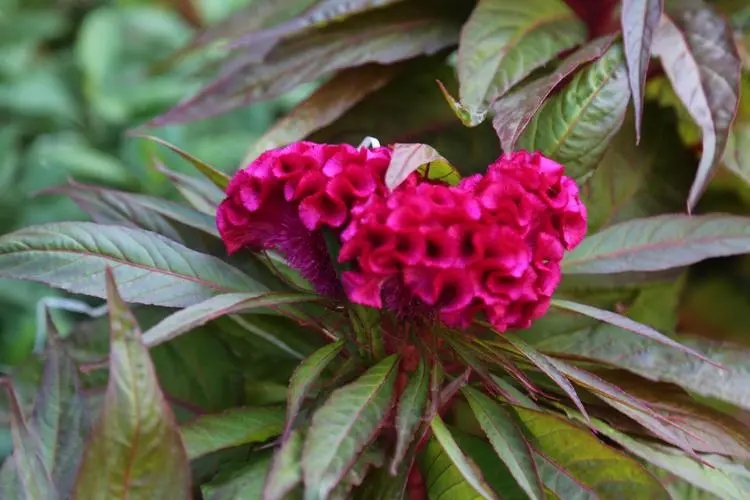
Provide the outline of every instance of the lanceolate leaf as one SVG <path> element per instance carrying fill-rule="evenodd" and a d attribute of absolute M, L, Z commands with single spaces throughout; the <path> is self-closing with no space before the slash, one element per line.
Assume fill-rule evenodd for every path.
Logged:
<path fill-rule="evenodd" d="M 566 255 L 563 264 L 563 273 L 594 274 L 616 273 L 630 271 L 657 271 L 689 265 L 706 259 L 747 253 L 750 248 L 750 218 L 738 216 L 717 214 L 694 216 L 673 214 L 627 221 L 610 227 L 588 237 L 572 252 Z"/>
<path fill-rule="evenodd" d="M 503 151 L 514 151 L 516 142 L 542 106 L 547 98 L 560 83 L 581 66 L 589 62 L 599 59 L 610 47 L 615 39 L 614 34 L 593 41 L 578 50 L 566 58 L 560 65 L 553 74 L 530 83 L 499 100 L 493 106 L 495 113 L 493 124 L 499 138 Z"/>
<path fill-rule="evenodd" d="M 279 434 L 282 430 L 284 419 L 284 409 L 280 407 L 246 407 L 233 409 L 217 414 L 203 415 L 181 427 L 180 431 L 189 459 L 194 459 L 216 451 L 246 444 L 263 442 Z"/>
<path fill-rule="evenodd" d="M 250 163 L 267 150 L 286 145 L 303 139 L 312 133 L 332 123 L 368 95 L 382 87 L 394 78 L 403 66 L 396 64 L 386 66 L 372 64 L 359 67 L 346 69 L 337 74 L 280 120 L 254 144 L 243 160 L 243 166 Z"/>
<path fill-rule="evenodd" d="M 388 188 L 393 190 L 406 180 L 411 173 L 418 171 L 425 177 L 445 182 L 452 185 L 458 184 L 460 180 L 460 175 L 443 156 L 430 146 L 425 144 L 395 144 L 391 160 L 385 176 L 385 183 Z"/>
<path fill-rule="evenodd" d="M 651 55 L 651 46 L 654 34 L 658 27 L 663 8 L 663 0 L 623 0 L 621 10 L 621 21 L 623 36 L 623 41 L 628 68 L 628 79 L 633 100 L 635 111 L 636 143 L 640 141 L 646 76 Z"/>
<path fill-rule="evenodd" d="M 702 128 L 703 140 L 702 158 L 687 202 L 688 210 L 693 210 L 709 181 L 714 167 L 723 155 L 727 139 L 737 108 L 740 80 L 740 61 L 730 26 L 724 18 L 707 5 L 700 5 L 694 9 L 671 10 L 664 16 L 654 41 L 653 52 L 660 57 L 664 69 L 676 92 L 694 120 Z"/>
<path fill-rule="evenodd" d="M 164 146 L 168 148 L 190 163 L 202 174 L 217 187 L 222 190 L 226 190 L 229 183 L 229 177 L 225 174 L 215 169 L 203 161 L 160 138 L 154 136 L 142 135 L 140 137 Z"/>
<path fill-rule="evenodd" d="M 128 285 L 123 288 L 123 298 L 130 302 L 175 307 L 189 306 L 222 292 L 265 291 L 264 287 L 240 271 L 216 258 L 196 252 L 154 233 L 130 228 L 84 222 L 63 222 L 32 226 L 0 237 L 0 277 L 37 281 L 75 293 L 102 297 L 106 296 L 103 281 L 105 267 L 112 266 L 115 277 Z"/>
<path fill-rule="evenodd" d="M 586 35 L 585 25 L 562 0 L 530 0 L 522 2 L 510 2 L 502 0 L 480 0 L 462 31 L 459 47 L 458 66 L 461 105 L 473 116 L 483 116 L 489 105 L 537 68 L 547 63 L 559 53 L 585 41 Z"/>
<path fill-rule="evenodd" d="M 310 390 L 318 380 L 320 376 L 329 364 L 337 357 L 344 347 L 345 341 L 341 340 L 329 344 L 321 348 L 300 363 L 296 369 L 290 380 L 287 395 L 287 413 L 284 435 L 287 436 L 293 425 L 297 415 L 303 404 Z"/>
<path fill-rule="evenodd" d="M 387 64 L 425 54 L 432 54 L 455 42 L 460 27 L 456 21 L 435 15 L 413 5 L 397 6 L 370 16 L 365 20 L 354 18 L 284 42 L 271 51 L 263 64 L 230 62 L 227 70 L 193 97 L 152 121 L 150 125 L 163 125 L 200 119 L 226 112 L 239 106 L 277 96 L 301 84 L 326 75 L 337 70 L 369 63 Z M 402 36 L 408 29 L 409 37 Z"/>
<path fill-rule="evenodd" d="M 208 483 L 201 486 L 201 491 L 205 500 L 220 500 L 257 499 L 261 498 L 264 482 L 270 466 L 270 457 L 268 453 L 262 453 L 254 455 L 252 462 L 245 466 L 230 473 L 227 478 L 218 478 Z"/>
<path fill-rule="evenodd" d="M 173 414 L 161 391 L 146 347 L 141 343 L 138 325 L 117 291 L 113 274 L 107 270 L 106 279 L 111 329 L 109 382 L 98 422 L 90 435 L 74 488 L 73 499 L 108 498 L 149 499 L 156 498 L 189 498 L 191 485 L 189 462 Z"/>
<path fill-rule="evenodd" d="M 157 159 L 153 158 L 151 164 L 152 168 L 159 172 L 168 178 L 186 201 L 196 209 L 203 213 L 211 216 L 215 216 L 217 206 L 221 202 L 224 197 L 224 192 L 205 178 L 192 176 L 180 173 L 169 169 Z"/>
<path fill-rule="evenodd" d="M 545 499 L 544 489 L 535 465 L 532 450 L 526 438 L 522 433 L 510 413 L 504 408 L 479 391 L 466 386 L 462 390 L 478 421 L 498 456 L 505 464 L 522 489 L 528 494 L 531 499 Z"/>
<path fill-rule="evenodd" d="M 702 354 L 673 340 L 650 327 L 632 320 L 630 318 L 615 313 L 590 306 L 565 300 L 553 299 L 552 303 L 553 307 L 571 311 L 614 325 L 637 334 L 696 357 L 701 360 L 711 362 Z"/>
<path fill-rule="evenodd" d="M 394 476 L 398 471 L 398 466 L 407 454 L 409 445 L 414 439 L 419 425 L 425 413 L 425 409 L 429 388 L 429 373 L 424 361 L 420 360 L 417 370 L 409 376 L 409 381 L 399 399 L 397 408 L 396 421 L 397 440 L 393 458 L 390 465 L 390 471 Z"/>
<path fill-rule="evenodd" d="M 325 499 L 354 463 L 359 453 L 372 439 L 387 415 L 390 408 L 396 371 L 397 356 L 393 355 L 380 362 L 355 381 L 334 391 L 325 403 L 314 413 L 303 450 L 303 473 L 307 499 Z"/>
<path fill-rule="evenodd" d="M 273 458 L 270 469 L 267 476 L 263 492 L 263 500 L 283 500 L 290 491 L 302 481 L 302 473 L 301 464 L 303 441 L 303 435 L 301 429 L 294 429 L 289 435 L 276 452 Z"/>
<path fill-rule="evenodd" d="M 142 342 L 150 347 L 156 346 L 223 316 L 248 312 L 254 310 L 261 313 L 265 309 L 307 301 L 319 300 L 316 295 L 301 293 L 229 293 L 215 296 L 204 301 L 182 309 L 170 315 L 144 333 Z"/>
<path fill-rule="evenodd" d="M 623 49 L 617 42 L 596 61 L 577 74 L 565 88 L 545 102 L 518 140 L 518 147 L 531 151 L 538 150 L 566 166 L 566 174 L 578 180 L 586 179 L 596 166 L 610 142 L 624 120 L 630 95 Z"/>
<path fill-rule="evenodd" d="M 432 451 L 436 457 L 432 461 L 432 467 L 424 471 L 427 481 L 429 498 L 441 498 L 449 488 L 457 487 L 455 490 L 451 489 L 451 494 L 456 494 L 468 499 L 479 498 L 486 500 L 493 500 L 497 497 L 484 480 L 478 468 L 474 466 L 464 454 L 447 428 L 440 417 L 436 415 L 430 424 L 436 443 L 441 449 Z M 444 453 L 444 458 L 440 456 Z"/>
<path fill-rule="evenodd" d="M 535 462 L 547 490 L 556 496 L 548 495 L 550 497 L 559 499 L 574 498 L 581 500 L 598 500 L 602 497 L 597 494 L 594 487 L 584 483 L 573 475 L 571 472 L 545 455 L 535 450 Z"/>
<path fill-rule="evenodd" d="M 605 445 L 587 430 L 554 415 L 525 408 L 515 407 L 516 412 L 533 439 L 534 446 L 549 460 L 539 460 L 547 463 L 542 465 L 541 470 L 543 476 L 549 475 L 551 467 L 560 468 L 573 476 L 577 481 L 590 488 L 597 494 L 596 498 L 621 499 L 644 498 L 669 500 L 670 497 L 657 480 L 635 460 Z M 559 498 L 573 498 L 567 495 Z"/>

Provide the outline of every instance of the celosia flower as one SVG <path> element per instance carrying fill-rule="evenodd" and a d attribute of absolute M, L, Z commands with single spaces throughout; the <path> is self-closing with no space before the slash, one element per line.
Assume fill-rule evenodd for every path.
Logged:
<path fill-rule="evenodd" d="M 308 142 L 299 142 L 282 148 L 267 151 L 233 177 L 227 189 L 226 198 L 219 206 L 217 212 L 217 226 L 229 254 L 246 247 L 253 250 L 274 249 L 284 256 L 290 265 L 312 284 L 319 293 L 330 296 L 341 296 L 341 288 L 325 243 L 323 229 L 341 230 L 348 221 L 353 208 L 376 194 L 385 195 L 384 175 L 390 161 L 390 150 L 384 147 L 372 149 L 355 147 L 348 145 L 327 145 Z"/>
<path fill-rule="evenodd" d="M 560 280 L 560 264 L 565 250 L 570 250 L 580 242 L 586 231 L 586 210 L 579 197 L 576 183 L 563 175 L 564 167 L 536 153 L 518 152 L 503 156 L 490 166 L 486 174 L 469 177 L 456 187 L 409 180 L 388 196 L 372 196 L 369 201 L 354 208 L 351 224 L 342 235 L 341 261 L 352 261 L 355 268 L 342 276 L 346 292 L 352 301 L 374 307 L 402 308 L 403 296 L 416 299 L 448 324 L 466 327 L 479 312 L 500 332 L 510 328 L 525 328 L 546 312 L 552 295 Z"/>

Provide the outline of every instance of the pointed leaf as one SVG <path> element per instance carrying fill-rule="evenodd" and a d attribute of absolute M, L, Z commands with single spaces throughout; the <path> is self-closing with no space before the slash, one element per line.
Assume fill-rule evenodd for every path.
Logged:
<path fill-rule="evenodd" d="M 703 138 L 702 158 L 687 202 L 688 212 L 694 208 L 710 180 L 714 167 L 722 157 L 732 122 L 736 114 L 739 94 L 741 64 L 731 29 L 725 18 L 702 2 L 695 8 L 685 8 L 669 11 L 663 18 L 654 40 L 653 51 L 660 58 L 666 74 L 676 92 L 694 120 L 702 130 Z"/>
<path fill-rule="evenodd" d="M 166 147 L 180 156 L 192 165 L 202 174 L 217 187 L 223 191 L 225 191 L 229 183 L 229 177 L 225 174 L 217 170 L 203 161 L 160 138 L 154 136 L 144 135 L 136 135 L 139 137 L 156 143 Z"/>
<path fill-rule="evenodd" d="M 594 488 L 584 483 L 577 478 L 568 470 L 564 467 L 550 459 L 542 453 L 535 451 L 535 462 L 544 483 L 547 488 L 549 498 L 563 499 L 574 498 L 578 500 L 598 500 L 604 497 L 597 494 Z"/>
<path fill-rule="evenodd" d="M 191 479 L 188 459 L 173 414 L 160 389 L 148 351 L 141 341 L 138 325 L 117 291 L 113 273 L 107 269 L 106 282 L 111 327 L 109 382 L 98 422 L 91 432 L 74 488 L 73 499 L 106 498 L 150 499 L 157 498 L 190 498 Z"/>
<path fill-rule="evenodd" d="M 303 444 L 303 435 L 301 429 L 295 429 L 290 433 L 288 437 L 274 455 L 264 486 L 262 500 L 281 500 L 285 499 L 287 494 L 299 484 L 302 482 L 302 471 L 301 464 Z"/>
<path fill-rule="evenodd" d="M 586 26 L 562 0 L 529 0 L 522 2 L 510 2 L 503 0 L 480 0 L 462 30 L 459 48 L 457 71 L 460 83 L 460 103 L 471 115 L 484 116 L 489 105 L 536 69 L 553 59 L 556 55 L 585 41 L 586 37 Z M 469 126 L 480 123 L 476 121 Z"/>
<path fill-rule="evenodd" d="M 187 453 L 190 460 L 224 449 L 254 443 L 263 442 L 279 434 L 282 430 L 285 412 L 282 407 L 246 407 L 244 408 L 234 408 L 221 413 L 202 415 L 182 426 L 180 430 Z"/>
<path fill-rule="evenodd" d="M 253 145 L 243 160 L 243 165 L 247 165 L 265 151 L 305 139 L 310 134 L 334 122 L 367 96 L 385 85 L 394 78 L 404 67 L 398 64 L 387 66 L 372 64 L 341 71 L 330 80 L 322 85 L 311 95 L 280 120 Z"/>
<path fill-rule="evenodd" d="M 159 161 L 154 159 L 152 162 L 152 167 L 169 179 L 174 186 L 188 203 L 197 210 L 214 218 L 217 206 L 224 199 L 224 192 L 206 179 L 201 177 L 196 177 L 184 174 L 171 170 Z"/>
<path fill-rule="evenodd" d="M 398 471 L 398 466 L 407 454 L 410 444 L 413 440 L 424 415 L 429 389 L 429 373 L 423 359 L 420 360 L 417 370 L 409 376 L 409 380 L 398 401 L 395 426 L 397 434 L 396 448 L 390 466 L 391 474 L 396 475 Z"/>
<path fill-rule="evenodd" d="M 479 423 L 493 447 L 497 455 L 504 463 L 520 486 L 531 499 L 545 499 L 544 489 L 536 468 L 531 447 L 526 439 L 507 410 L 480 392 L 467 386 L 462 391 Z"/>
<path fill-rule="evenodd" d="M 493 500 L 498 498 L 486 483 L 477 467 L 471 463 L 461 450 L 453 437 L 439 416 L 435 415 L 430 425 L 435 440 L 445 455 L 446 460 L 440 458 L 441 453 L 432 451 L 436 455 L 430 470 L 425 470 L 425 476 L 427 476 L 428 492 L 431 498 L 440 498 L 448 488 L 459 485 L 460 498 L 481 498 L 487 500 Z M 445 462 L 449 465 L 441 471 L 436 471 L 437 477 L 430 478 L 432 470 L 438 466 L 438 462 Z M 452 485 L 445 484 L 449 480 Z M 456 494 L 452 489 L 452 494 Z"/>
<path fill-rule="evenodd" d="M 558 308 L 578 313 L 619 327 L 637 334 L 696 357 L 701 360 L 713 363 L 702 354 L 673 340 L 650 327 L 632 320 L 626 317 L 615 313 L 590 306 L 565 300 L 553 299 L 552 306 Z"/>
<path fill-rule="evenodd" d="M 597 39 L 582 47 L 562 61 L 560 65 L 553 74 L 534 81 L 497 101 L 493 106 L 495 113 L 493 124 L 499 138 L 503 151 L 511 151 L 515 149 L 516 142 L 556 87 L 564 80 L 581 66 L 602 57 L 610 47 L 615 39 L 615 35 L 611 35 Z"/>
<path fill-rule="evenodd" d="M 350 384 L 334 391 L 328 399 L 314 414 L 306 439 L 303 451 L 303 475 L 306 487 L 306 499 L 325 499 L 354 463 L 359 453 L 374 437 L 388 413 L 392 401 L 398 356 L 393 355 L 379 362 L 358 379 Z"/>
<path fill-rule="evenodd" d="M 353 18 L 284 42 L 272 50 L 262 65 L 253 59 L 244 61 L 241 54 L 237 60 L 230 60 L 218 78 L 207 85 L 194 96 L 149 123 L 152 127 L 195 120 L 217 115 L 247 104 L 275 97 L 303 83 L 309 82 L 335 71 L 368 63 L 386 64 L 426 54 L 432 54 L 454 43 L 460 27 L 458 22 L 425 10 L 411 4 L 395 6 L 361 18 Z M 408 30 L 409 36 L 403 37 L 404 30 Z"/>
<path fill-rule="evenodd" d="M 602 443 L 587 430 L 551 414 L 524 408 L 514 407 L 516 412 L 527 430 L 534 438 L 534 446 L 547 458 L 552 466 L 556 464 L 595 492 L 599 498 L 630 500 L 636 498 L 662 499 L 669 500 L 670 497 L 657 480 L 635 460 L 618 452 Z M 542 466 L 543 475 L 549 474 L 548 467 Z"/>
<path fill-rule="evenodd" d="M 428 498 L 457 498 L 469 500 L 477 500 L 485 498 L 474 489 L 452 461 L 437 439 L 433 438 L 428 441 L 419 458 L 420 465 L 427 491 Z M 388 500 L 402 499 L 402 495 Z"/>
<path fill-rule="evenodd" d="M 267 453 L 263 453 L 260 457 L 255 457 L 251 463 L 231 473 L 228 478 L 215 479 L 208 483 L 201 485 L 201 491 L 205 500 L 253 500 L 261 498 L 264 482 L 270 466 L 270 457 Z"/>
<path fill-rule="evenodd" d="M 623 0 L 621 11 L 621 22 L 623 37 L 623 41 L 628 68 L 628 77 L 635 110 L 636 142 L 640 142 L 644 95 L 646 76 L 651 56 L 651 47 L 654 35 L 659 25 L 663 8 L 663 0 Z"/>
<path fill-rule="evenodd" d="M 695 216 L 674 214 L 633 220 L 620 223 L 588 237 L 572 252 L 567 254 L 563 262 L 563 273 L 593 274 L 614 273 L 629 271 L 657 271 L 689 265 L 706 259 L 747 253 L 750 246 L 750 218 L 730 215 L 714 214 Z"/>
<path fill-rule="evenodd" d="M 266 291 L 264 287 L 240 271 L 216 258 L 196 252 L 154 233 L 136 229 L 85 222 L 60 222 L 28 227 L 0 237 L 0 277 L 37 281 L 75 293 L 100 297 L 106 296 L 102 283 L 105 267 L 112 266 L 116 277 L 128 284 L 123 289 L 123 298 L 130 302 L 175 307 L 185 307 L 199 302 L 221 292 Z"/>
<path fill-rule="evenodd" d="M 588 414 L 574 387 L 549 358 L 519 339 L 515 338 L 511 335 L 504 337 L 525 357 L 557 384 L 566 394 L 586 418 L 588 418 Z"/>
<path fill-rule="evenodd" d="M 285 428 L 285 435 L 289 433 L 300 410 L 311 388 L 317 383 L 319 378 L 328 365 L 340 354 L 345 344 L 345 340 L 340 340 L 329 344 L 319 349 L 301 362 L 294 372 L 289 382 L 289 388 L 287 394 L 287 414 Z"/>
<path fill-rule="evenodd" d="M 452 167 L 448 161 L 433 148 L 425 144 L 395 144 L 390 163 L 385 176 L 385 184 L 392 191 L 406 180 L 411 173 L 418 171 L 424 177 L 434 180 L 439 180 L 455 186 L 460 180 L 460 174 Z"/>
<path fill-rule="evenodd" d="M 232 293 L 214 296 L 204 301 L 182 309 L 168 316 L 144 333 L 143 338 L 144 344 L 150 347 L 156 346 L 223 316 L 248 312 L 270 308 L 307 301 L 319 300 L 318 296 L 302 293 Z"/>
<path fill-rule="evenodd" d="M 597 60 L 575 75 L 570 83 L 558 93 L 548 99 L 518 139 L 517 148 L 538 151 L 566 166 L 566 174 L 578 180 L 584 180 L 595 168 L 615 134 L 623 123 L 630 96 L 624 54 L 621 44 L 616 43 Z"/>

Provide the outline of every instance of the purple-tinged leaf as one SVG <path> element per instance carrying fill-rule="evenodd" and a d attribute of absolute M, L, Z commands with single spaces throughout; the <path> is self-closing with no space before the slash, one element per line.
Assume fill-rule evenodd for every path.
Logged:
<path fill-rule="evenodd" d="M 476 418 L 486 435 L 497 455 L 501 459 L 525 493 L 533 500 L 545 500 L 543 485 L 535 465 L 532 449 L 528 441 L 509 412 L 503 407 L 479 391 L 467 386 L 462 389 L 464 396 L 467 400 Z"/>
<path fill-rule="evenodd" d="M 168 316 L 144 333 L 143 338 L 144 344 L 151 347 L 161 344 L 218 318 L 228 315 L 246 313 L 252 311 L 261 312 L 265 309 L 302 302 L 319 300 L 319 296 L 303 293 L 272 293 L 233 293 L 217 295 L 199 303 L 181 309 Z M 293 356 L 300 356 L 295 350 Z"/>
<path fill-rule="evenodd" d="M 588 414 L 583 404 L 574 387 L 570 382 L 548 357 L 534 349 L 524 342 L 510 335 L 503 337 L 525 357 L 541 371 L 557 384 L 566 394 L 584 416 L 588 419 Z"/>
<path fill-rule="evenodd" d="M 621 43 L 614 43 L 601 57 L 578 72 L 565 87 L 547 100 L 534 116 L 529 125 L 518 138 L 516 148 L 531 151 L 539 151 L 565 166 L 567 175 L 582 183 L 593 173 L 606 149 L 621 126 L 626 114 L 630 95 L 623 49 Z"/>
<path fill-rule="evenodd" d="M 526 77 L 534 70 L 550 61 L 561 52 L 586 41 L 586 26 L 562 0 L 529 0 L 517 2 L 510 2 L 503 0 L 480 0 L 462 30 L 459 46 L 457 71 L 460 84 L 460 107 L 473 119 L 466 125 L 475 126 L 483 120 L 489 105 Z"/>
<path fill-rule="evenodd" d="M 651 47 L 654 35 L 659 25 L 663 9 L 663 0 L 623 0 L 621 10 L 621 23 L 625 53 L 628 69 L 628 78 L 634 105 L 635 115 L 636 143 L 640 142 L 646 76 L 651 56 Z"/>
<path fill-rule="evenodd" d="M 579 49 L 564 60 L 553 74 L 539 79 L 507 95 L 496 102 L 493 106 L 495 113 L 493 124 L 499 138 L 503 151 L 514 151 L 516 141 L 532 120 L 547 98 L 561 82 L 583 65 L 596 60 L 605 54 L 616 38 L 616 35 L 609 35 L 595 40 Z"/>
<path fill-rule="evenodd" d="M 376 435 L 388 414 L 392 403 L 397 366 L 398 356 L 393 355 L 378 363 L 353 382 L 334 391 L 326 401 L 314 414 L 305 440 L 302 463 L 304 482 L 311 498 L 327 498 L 355 462 L 361 451 Z"/>
<path fill-rule="evenodd" d="M 197 170 L 202 174 L 218 188 L 223 191 L 225 191 L 229 183 L 230 178 L 224 173 L 217 170 L 203 161 L 160 138 L 148 135 L 136 135 L 136 137 L 142 138 L 148 140 L 166 147 L 181 157 L 192 165 Z"/>
<path fill-rule="evenodd" d="M 253 443 L 261 443 L 282 433 L 285 412 L 283 407 L 241 407 L 228 410 L 221 413 L 202 415 L 182 426 L 180 430 L 188 458 L 192 460 L 220 450 Z"/>
<path fill-rule="evenodd" d="M 577 498 L 595 499 L 603 498 L 647 498 L 657 500 L 670 500 L 670 496 L 653 476 L 636 460 L 607 446 L 599 440 L 588 430 L 555 415 L 525 408 L 513 407 L 527 430 L 533 437 L 534 446 L 540 453 L 537 457 L 537 465 L 544 482 L 560 499 Z M 622 480 L 612 480 L 616 477 Z"/>
<path fill-rule="evenodd" d="M 280 120 L 253 145 L 243 160 L 243 166 L 250 163 L 267 150 L 283 146 L 304 139 L 312 133 L 332 123 L 373 92 L 381 88 L 394 78 L 404 68 L 400 63 L 386 66 L 375 64 L 342 70 Z"/>
<path fill-rule="evenodd" d="M 710 360 L 700 353 L 675 341 L 652 328 L 648 326 L 616 313 L 587 305 L 565 300 L 553 299 L 551 305 L 553 307 L 570 311 L 587 316 L 612 325 L 628 330 L 637 334 L 696 357 L 701 360 L 714 364 L 714 362 Z"/>
<path fill-rule="evenodd" d="M 674 214 L 626 221 L 609 227 L 588 237 L 572 252 L 565 256 L 562 267 L 565 274 L 602 274 L 635 271 L 659 271 L 689 265 L 706 259 L 748 253 L 750 249 L 750 217 L 716 214 L 691 216 Z"/>
<path fill-rule="evenodd" d="M 344 346 L 345 342 L 341 340 L 329 344 L 319 349 L 301 362 L 294 372 L 289 382 L 289 387 L 287 393 L 287 414 L 284 430 L 284 440 L 287 439 L 293 427 L 295 420 L 307 397 L 310 391 L 317 382 L 319 378 L 328 365 L 340 354 Z"/>
<path fill-rule="evenodd" d="M 229 61 L 224 72 L 195 95 L 150 122 L 149 127 L 186 122 L 214 116 L 251 103 L 275 97 L 300 85 L 341 69 L 372 63 L 388 64 L 426 54 L 433 54 L 455 42 L 460 28 L 458 21 L 432 14 L 409 4 L 404 8 L 385 9 L 377 15 L 367 16 L 365 20 L 354 18 L 284 42 L 272 50 L 263 64 Z"/>
<path fill-rule="evenodd" d="M 694 208 L 710 179 L 714 168 L 723 155 L 729 132 L 737 110 L 739 94 L 741 64 L 730 26 L 724 18 L 706 4 L 693 9 L 667 10 L 654 39 L 653 52 L 660 58 L 666 74 L 678 96 L 702 131 L 703 148 L 701 161 L 687 201 L 688 212 Z"/>
<path fill-rule="evenodd" d="M 443 156 L 432 147 L 425 144 L 395 144 L 390 163 L 385 175 L 385 185 L 392 191 L 406 180 L 411 173 L 418 171 L 423 177 L 444 182 L 453 186 L 460 182 L 460 175 Z"/>
<path fill-rule="evenodd" d="M 123 297 L 130 302 L 175 307 L 186 307 L 203 301 L 219 293 L 238 292 L 266 292 L 266 288 L 242 272 L 217 258 L 194 251 L 152 232 L 118 226 L 96 224 L 89 222 L 59 222 L 28 227 L 0 237 L 0 277 L 40 282 L 75 293 L 104 298 L 106 294 L 103 281 L 106 267 L 111 266 L 116 277 L 127 284 L 123 289 Z"/>
<path fill-rule="evenodd" d="M 138 325 L 117 291 L 114 275 L 108 267 L 106 274 L 106 285 L 110 317 L 110 358 L 109 381 L 103 405 L 96 425 L 90 434 L 75 484 L 72 499 L 79 500 L 94 498 L 191 498 L 190 465 L 172 411 L 161 391 L 147 348 L 142 344 Z"/>
<path fill-rule="evenodd" d="M 390 473 L 395 476 L 398 472 L 398 467 L 409 451 L 409 445 L 414 439 L 419 425 L 424 417 L 429 389 L 429 374 L 423 359 L 420 360 L 417 370 L 409 376 L 409 380 L 400 397 L 397 404 L 396 423 L 397 440 L 393 458 L 390 463 Z"/>

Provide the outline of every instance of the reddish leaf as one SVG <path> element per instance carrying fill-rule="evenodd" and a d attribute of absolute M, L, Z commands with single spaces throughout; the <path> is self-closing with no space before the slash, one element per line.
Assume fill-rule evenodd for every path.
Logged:
<path fill-rule="evenodd" d="M 636 143 L 640 142 L 646 75 L 651 55 L 651 49 L 654 33 L 658 27 L 663 8 L 663 0 L 623 0 L 621 11 L 621 22 L 625 52 L 628 68 L 628 75 L 635 111 Z"/>
<path fill-rule="evenodd" d="M 504 151 L 512 151 L 518 138 L 550 95 L 560 83 L 581 66 L 597 59 L 606 52 L 615 39 L 615 35 L 609 35 L 593 41 L 567 57 L 560 65 L 553 74 L 535 81 L 497 101 L 493 106 L 496 115 L 492 122 L 499 138 Z"/>
<path fill-rule="evenodd" d="M 660 57 L 666 74 L 679 97 L 692 117 L 702 130 L 703 138 L 702 158 L 687 203 L 688 212 L 693 209 L 708 183 L 714 168 L 723 155 L 729 132 L 737 110 L 740 81 L 740 70 L 741 64 L 730 26 L 724 18 L 708 6 L 670 11 L 664 17 L 655 38 L 653 52 Z"/>

